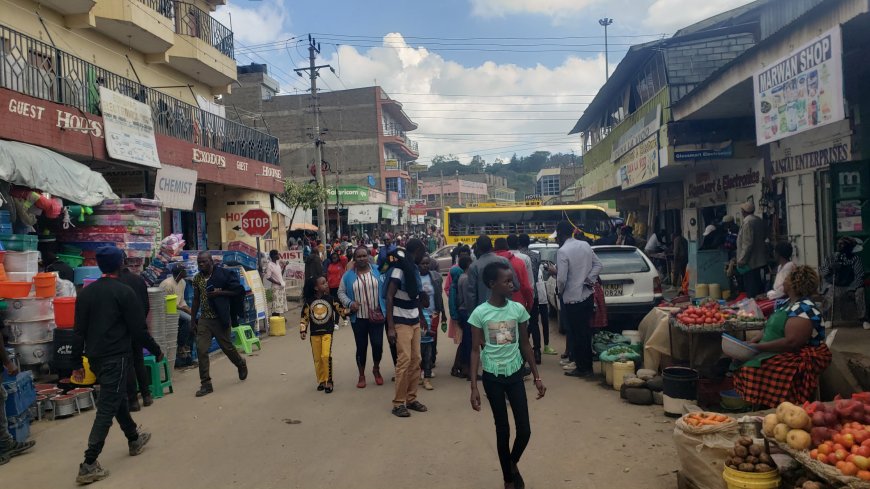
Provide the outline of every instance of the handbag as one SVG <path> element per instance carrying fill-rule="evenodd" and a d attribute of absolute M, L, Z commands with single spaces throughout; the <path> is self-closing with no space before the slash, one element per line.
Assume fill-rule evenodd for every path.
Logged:
<path fill-rule="evenodd" d="M 385 321 L 385 317 L 383 313 L 379 307 L 371 308 L 373 307 L 368 307 L 367 313 L 369 322 L 376 325 L 383 324 Z M 366 285 L 367 281 L 363 279 L 361 282 L 364 296 L 368 297 L 368 291 Z M 372 275 L 373 279 L 375 277 Z"/>

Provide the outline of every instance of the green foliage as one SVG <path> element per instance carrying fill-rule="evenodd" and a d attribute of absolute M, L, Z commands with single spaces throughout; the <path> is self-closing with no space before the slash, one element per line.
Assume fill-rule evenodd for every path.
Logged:
<path fill-rule="evenodd" d="M 285 186 L 284 191 L 280 197 L 293 211 L 288 227 L 292 226 L 296 212 L 300 207 L 304 210 L 311 209 L 327 201 L 328 195 L 327 188 L 316 183 L 307 182 L 305 183 L 300 183 L 288 178 L 285 181 Z"/>

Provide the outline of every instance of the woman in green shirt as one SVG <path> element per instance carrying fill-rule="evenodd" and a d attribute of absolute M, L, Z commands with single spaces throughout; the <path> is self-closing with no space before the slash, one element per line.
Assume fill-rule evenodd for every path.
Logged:
<path fill-rule="evenodd" d="M 471 407 L 480 412 L 481 404 L 477 383 L 477 373 L 482 359 L 483 369 L 482 382 L 494 416 L 497 438 L 497 449 L 506 489 L 521 489 L 525 486 L 517 466 L 530 438 L 530 427 L 528 405 L 523 378 L 522 368 L 525 360 L 531 367 L 539 399 L 545 396 L 546 388 L 539 377 L 527 330 L 529 315 L 524 306 L 509 299 L 514 293 L 513 273 L 509 265 L 503 262 L 492 262 L 484 268 L 482 279 L 491 292 L 490 298 L 475 309 L 469 319 L 472 329 L 472 349 L 470 375 L 471 385 Z M 506 396 L 512 408 L 517 432 L 512 450 L 510 446 L 510 427 L 507 413 Z"/>

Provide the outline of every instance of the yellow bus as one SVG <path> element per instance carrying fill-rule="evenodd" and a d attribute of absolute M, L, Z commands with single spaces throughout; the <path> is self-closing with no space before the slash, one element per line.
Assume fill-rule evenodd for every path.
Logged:
<path fill-rule="evenodd" d="M 493 240 L 499 237 L 505 237 L 509 234 L 528 234 L 532 239 L 547 240 L 555 232 L 558 221 L 567 220 L 581 229 L 592 240 L 612 231 L 611 220 L 603 208 L 594 205 L 576 204 L 577 205 L 528 206 L 524 205 L 506 206 L 455 208 L 445 208 L 444 236 L 448 244 L 461 243 L 472 244 L 480 234 L 489 235 Z"/>

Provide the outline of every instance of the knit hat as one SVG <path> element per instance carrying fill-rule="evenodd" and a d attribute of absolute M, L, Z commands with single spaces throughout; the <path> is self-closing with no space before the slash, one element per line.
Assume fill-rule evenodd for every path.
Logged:
<path fill-rule="evenodd" d="M 108 273 L 117 272 L 122 266 L 124 255 L 122 250 L 112 246 L 106 246 L 98 249 L 96 253 L 96 260 L 100 270 L 104 273 Z"/>
<path fill-rule="evenodd" d="M 754 214 L 755 212 L 755 205 L 752 201 L 748 201 L 743 203 L 740 207 L 742 211 L 746 212 L 748 214 Z"/>
<path fill-rule="evenodd" d="M 705 237 L 711 234 L 716 231 L 716 226 L 711 224 L 711 225 L 706 226 L 704 230 L 703 235 Z"/>

